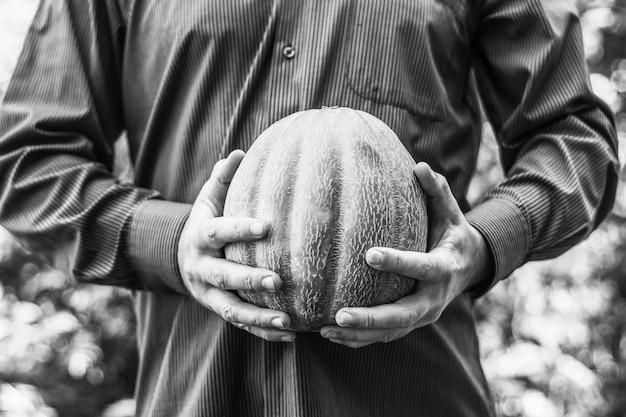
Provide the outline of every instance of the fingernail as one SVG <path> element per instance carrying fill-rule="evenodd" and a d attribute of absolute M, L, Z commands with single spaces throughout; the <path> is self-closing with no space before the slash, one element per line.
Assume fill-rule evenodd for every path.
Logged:
<path fill-rule="evenodd" d="M 332 331 L 329 331 L 322 335 L 322 336 L 329 339 L 336 339 L 337 336 L 336 332 Z"/>
<path fill-rule="evenodd" d="M 366 259 L 369 264 L 374 265 L 378 265 L 382 264 L 384 258 L 383 253 L 379 251 L 374 249 L 370 249 L 366 254 Z"/>
<path fill-rule="evenodd" d="M 295 341 L 295 335 L 291 334 L 289 335 L 285 335 L 280 338 L 281 341 L 286 342 L 291 342 Z"/>
<path fill-rule="evenodd" d="M 252 234 L 256 236 L 262 236 L 265 231 L 265 224 L 262 222 L 256 222 L 252 224 L 251 224 L 249 229 Z"/>
<path fill-rule="evenodd" d="M 336 315 L 336 320 L 337 324 L 342 325 L 350 325 L 354 318 L 353 317 L 350 313 L 345 312 L 341 312 Z"/>
<path fill-rule="evenodd" d="M 276 291 L 276 287 L 273 276 L 267 276 L 262 279 L 261 282 L 262 287 L 268 290 L 272 291 Z"/>
<path fill-rule="evenodd" d="M 284 329 L 285 327 L 285 326 L 282 319 L 280 317 L 276 317 L 271 320 L 271 323 L 273 327 Z"/>
<path fill-rule="evenodd" d="M 243 330 L 248 331 L 249 331 L 249 326 L 244 324 L 238 323 L 234 323 L 236 326 Z"/>

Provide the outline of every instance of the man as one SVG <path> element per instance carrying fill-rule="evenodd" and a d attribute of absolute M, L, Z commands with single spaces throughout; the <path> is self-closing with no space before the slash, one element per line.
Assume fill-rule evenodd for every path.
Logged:
<path fill-rule="evenodd" d="M 611 113 L 590 91 L 581 45 L 580 27 L 573 6 L 562 0 L 404 1 L 268 1 L 46 0 L 37 13 L 3 105 L 0 120 L 1 221 L 6 228 L 81 281 L 135 288 L 140 362 L 137 390 L 138 415 L 153 416 L 351 416 L 483 416 L 495 413 L 480 365 L 471 302 L 525 261 L 557 256 L 587 235 L 611 209 L 615 186 L 616 142 Z M 399 252 L 391 248 L 371 248 L 366 259 L 375 268 L 399 272 L 419 281 L 419 290 L 395 303 L 369 308 L 347 308 L 337 313 L 337 326 L 326 326 L 318 333 L 292 333 L 287 314 L 246 304 L 230 290 L 276 291 L 282 280 L 274 272 L 232 264 L 222 258 L 222 246 L 229 241 L 263 239 L 271 226 L 255 219 L 221 218 L 224 194 L 245 150 L 269 124 L 295 111 L 325 105 L 347 106 L 367 111 L 388 123 L 418 162 L 414 171 L 430 199 L 430 251 L 426 254 Z M 470 209 L 464 196 L 475 164 L 480 135 L 479 94 L 499 140 L 506 179 L 489 193 L 484 203 Z M 134 185 L 120 184 L 111 175 L 114 140 L 126 130 L 136 175 Z"/>

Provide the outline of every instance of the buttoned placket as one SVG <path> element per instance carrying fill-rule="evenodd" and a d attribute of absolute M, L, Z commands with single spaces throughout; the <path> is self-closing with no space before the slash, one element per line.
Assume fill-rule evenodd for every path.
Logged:
<path fill-rule="evenodd" d="M 272 122 L 284 117 L 299 110 L 300 102 L 300 91 L 294 80 L 294 75 L 297 69 L 298 23 L 303 2 L 292 0 L 277 0 L 276 17 L 275 45 L 272 60 L 270 78 L 271 85 L 267 94 L 268 107 L 267 112 Z M 297 343 L 290 344 L 270 344 L 265 346 L 264 357 L 267 381 L 264 388 L 266 397 L 264 413 L 265 417 L 272 417 L 277 415 L 298 417 L 301 413 L 299 409 L 298 371 L 297 350 Z M 287 394 L 279 398 L 278 403 L 267 400 L 276 397 L 276 392 L 271 390 L 278 388 Z M 285 365 L 280 372 L 270 372 L 272 365 L 280 361 Z"/>
<path fill-rule="evenodd" d="M 271 104 L 268 108 L 269 123 L 300 110 L 301 100 L 299 88 L 295 81 L 295 75 L 299 67 L 299 36 L 298 32 L 301 10 L 303 6 L 302 2 L 290 0 L 278 0 L 276 7 L 276 27 L 274 35 L 274 48 L 270 70 L 269 79 L 271 86 L 267 92 L 266 101 Z"/>
<path fill-rule="evenodd" d="M 294 58 L 296 54 L 296 49 L 291 44 L 287 44 L 283 47 L 282 51 L 283 55 L 286 59 L 290 60 Z"/>

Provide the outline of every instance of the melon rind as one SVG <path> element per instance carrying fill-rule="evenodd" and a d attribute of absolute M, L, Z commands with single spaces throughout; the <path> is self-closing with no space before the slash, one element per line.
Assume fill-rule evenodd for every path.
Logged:
<path fill-rule="evenodd" d="M 415 280 L 401 275 L 374 270 L 365 261 L 365 253 L 371 247 L 389 247 L 410 251 L 426 251 L 428 221 L 424 194 L 413 173 L 414 160 L 391 129 L 383 122 L 368 113 L 343 107 L 301 111 L 278 121 L 262 133 L 249 149 L 231 181 L 224 206 L 224 216 L 257 218 L 270 224 L 270 232 L 265 239 L 255 242 L 238 242 L 226 245 L 224 252 L 227 259 L 241 264 L 270 269 L 279 274 L 284 283 L 278 292 L 239 291 L 240 297 L 256 305 L 287 312 L 292 320 L 291 330 L 304 331 L 318 330 L 325 324 L 335 324 L 335 314 L 340 308 L 348 306 L 370 306 L 392 302 L 414 291 Z"/>

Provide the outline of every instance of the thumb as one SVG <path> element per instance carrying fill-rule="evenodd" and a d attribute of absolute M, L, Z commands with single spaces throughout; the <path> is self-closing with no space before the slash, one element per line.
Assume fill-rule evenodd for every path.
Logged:
<path fill-rule="evenodd" d="M 463 214 L 451 190 L 447 180 L 444 176 L 435 172 L 426 162 L 419 162 L 414 168 L 414 172 L 427 198 L 429 213 L 432 220 L 448 220 L 456 224 L 463 219 Z"/>
<path fill-rule="evenodd" d="M 215 212 L 214 215 L 221 215 L 227 192 L 231 181 L 245 154 L 242 150 L 234 150 L 224 159 L 219 160 L 214 166 L 211 174 L 209 178 L 202 188 L 199 196 L 204 202 L 212 207 Z"/>

